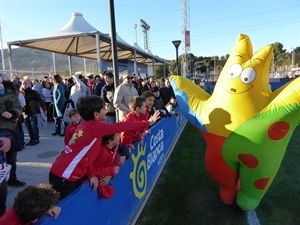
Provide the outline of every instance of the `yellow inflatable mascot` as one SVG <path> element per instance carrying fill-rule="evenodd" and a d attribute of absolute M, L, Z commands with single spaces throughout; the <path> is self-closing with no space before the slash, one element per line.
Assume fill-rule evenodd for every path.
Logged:
<path fill-rule="evenodd" d="M 207 145 L 205 159 L 206 167 L 212 179 L 220 185 L 220 197 L 224 203 L 230 205 L 236 202 L 240 208 L 247 212 L 255 210 L 271 184 L 279 168 L 293 131 L 300 121 L 300 78 L 295 79 L 291 82 L 272 92 L 269 83 L 269 69 L 273 54 L 272 46 L 267 46 L 262 48 L 254 54 L 253 53 L 251 41 L 247 35 L 241 34 L 237 39 L 229 58 L 220 75 L 212 95 L 209 94 L 192 82 L 182 76 L 171 76 L 170 81 L 179 105 L 179 109 L 192 124 L 198 128 L 205 138 Z"/>

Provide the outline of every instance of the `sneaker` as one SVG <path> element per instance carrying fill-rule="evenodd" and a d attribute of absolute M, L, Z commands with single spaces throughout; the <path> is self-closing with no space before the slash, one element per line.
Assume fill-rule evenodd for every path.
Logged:
<path fill-rule="evenodd" d="M 33 143 L 29 144 L 32 146 L 36 145 L 40 143 L 39 140 L 35 140 L 31 142 Z"/>
<path fill-rule="evenodd" d="M 25 184 L 27 183 L 17 180 L 9 180 L 7 183 L 8 186 L 12 186 L 19 187 L 27 185 Z"/>
<path fill-rule="evenodd" d="M 33 141 L 31 139 L 29 142 L 24 145 L 28 146 L 31 145 Z"/>

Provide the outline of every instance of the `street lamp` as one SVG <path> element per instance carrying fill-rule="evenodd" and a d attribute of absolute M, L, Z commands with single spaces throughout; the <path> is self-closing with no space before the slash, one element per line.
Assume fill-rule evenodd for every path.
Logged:
<path fill-rule="evenodd" d="M 134 25 L 135 32 L 136 44 L 137 42 L 137 24 Z"/>
<path fill-rule="evenodd" d="M 172 41 L 172 42 L 176 49 L 176 61 L 177 75 L 179 75 L 179 71 L 178 58 L 178 47 L 180 46 L 181 42 L 181 40 L 174 40 L 176 41 Z"/>

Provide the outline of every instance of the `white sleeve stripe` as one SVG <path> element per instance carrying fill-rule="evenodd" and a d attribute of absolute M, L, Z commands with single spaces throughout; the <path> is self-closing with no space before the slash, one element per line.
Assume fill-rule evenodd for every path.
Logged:
<path fill-rule="evenodd" d="M 75 168 L 78 164 L 80 161 L 85 155 L 96 141 L 97 139 L 98 138 L 94 138 L 91 143 L 83 148 L 79 153 L 71 162 L 62 175 L 62 177 L 67 179 L 70 178 L 71 175 Z"/>

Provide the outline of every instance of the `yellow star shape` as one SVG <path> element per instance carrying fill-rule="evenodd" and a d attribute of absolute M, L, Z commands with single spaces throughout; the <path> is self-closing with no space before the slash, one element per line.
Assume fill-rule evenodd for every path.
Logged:
<path fill-rule="evenodd" d="M 78 138 L 83 136 L 84 133 L 82 129 L 78 131 L 77 136 Z"/>

